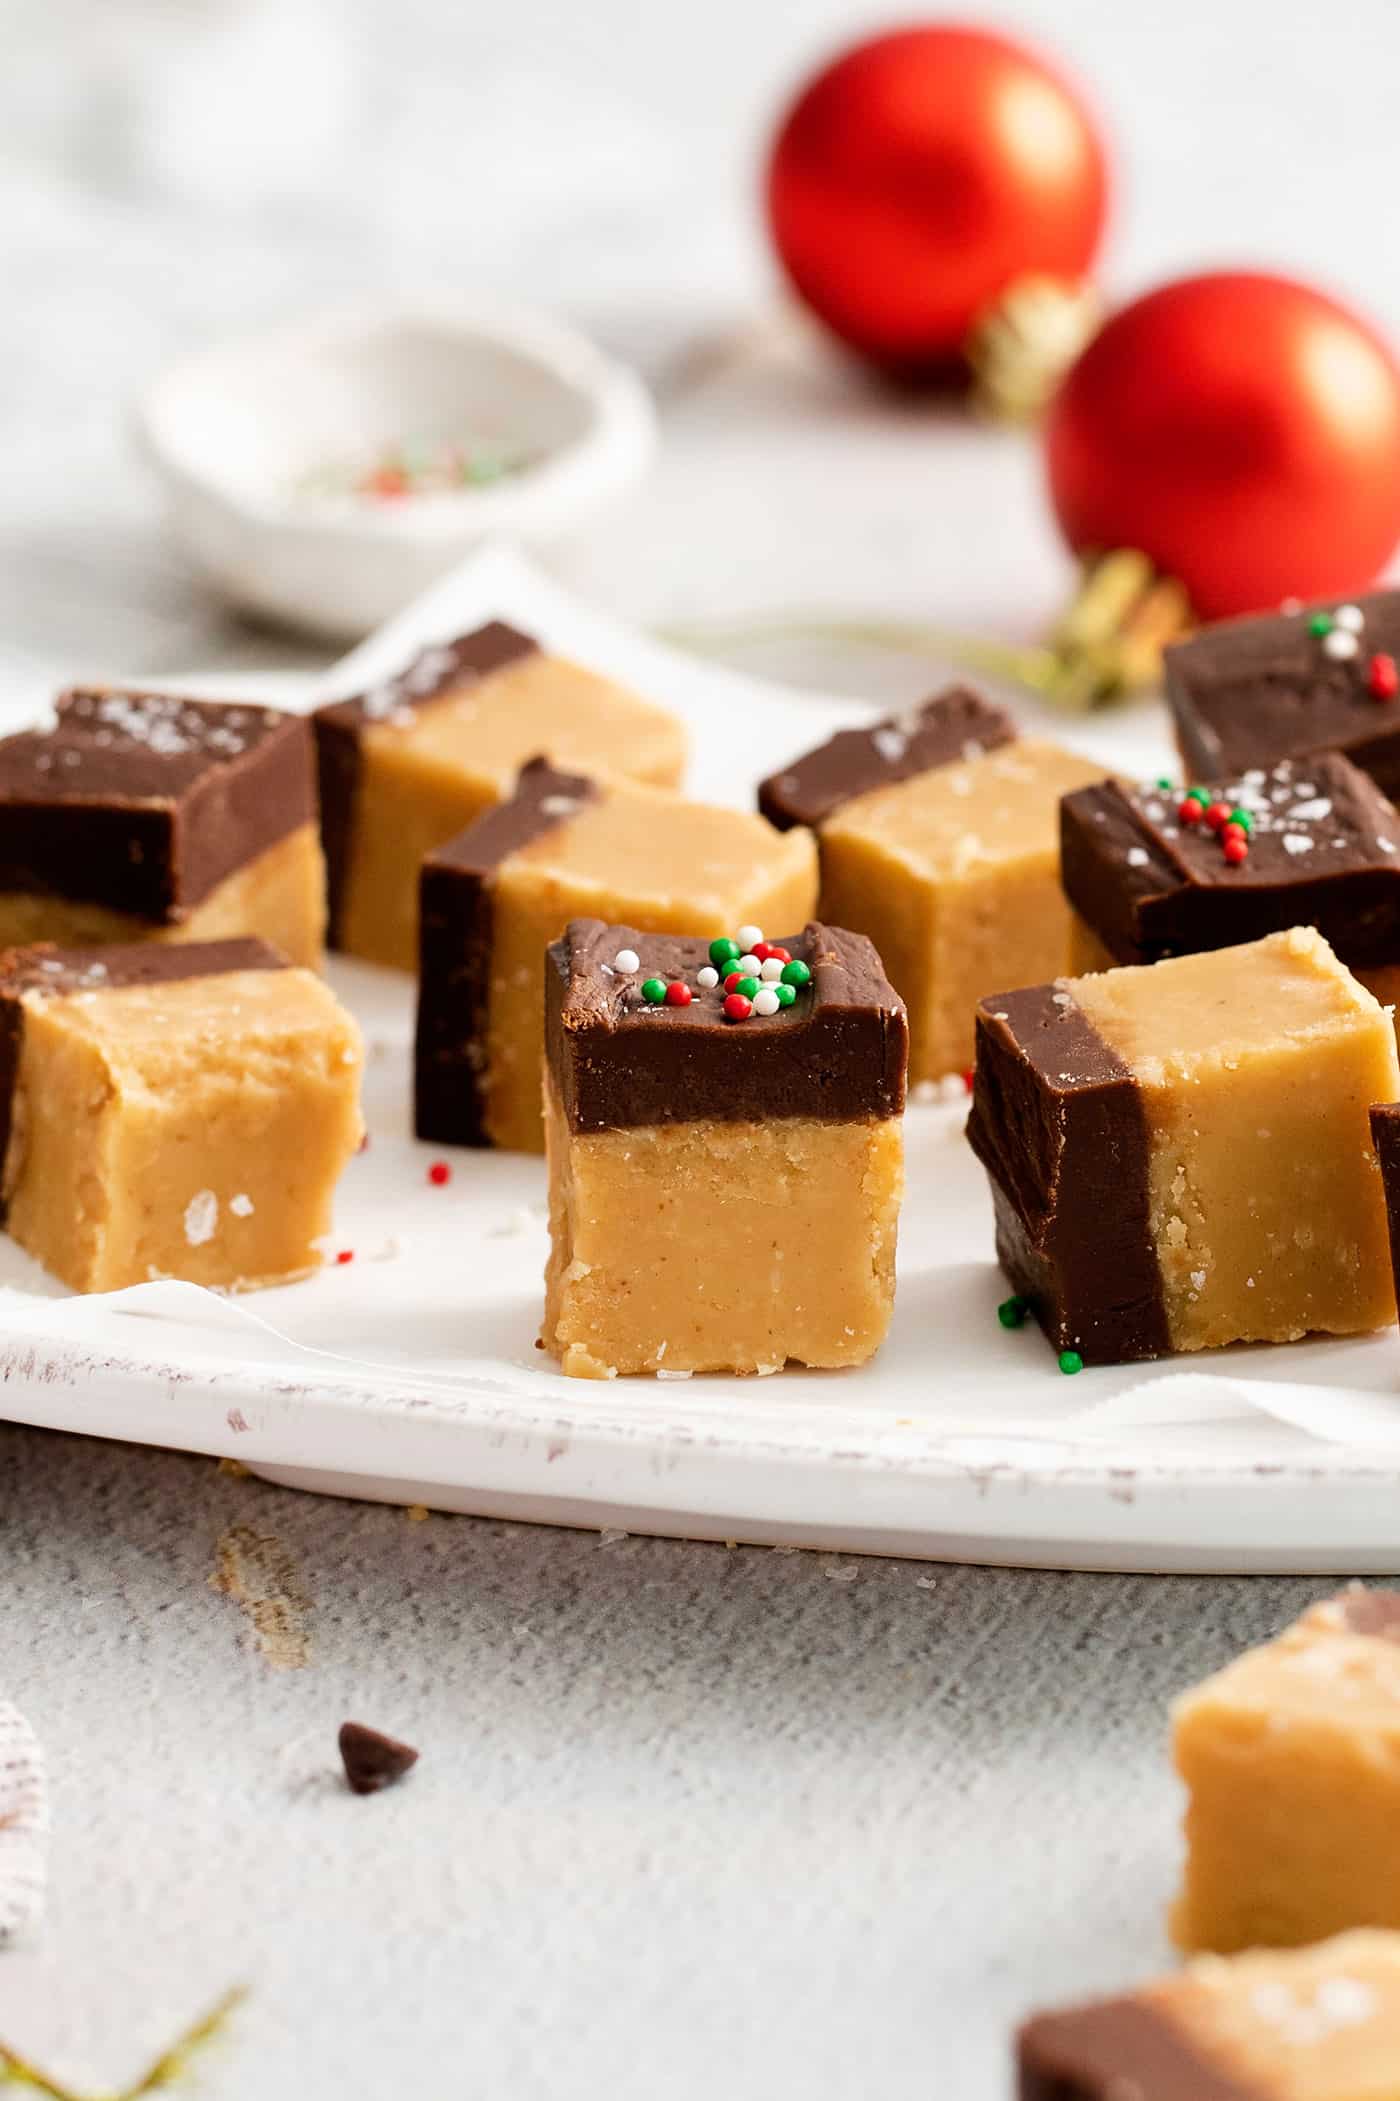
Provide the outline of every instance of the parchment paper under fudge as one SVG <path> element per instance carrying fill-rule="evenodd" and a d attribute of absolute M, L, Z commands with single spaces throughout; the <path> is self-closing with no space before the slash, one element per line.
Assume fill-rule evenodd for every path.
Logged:
<path fill-rule="evenodd" d="M 0 947 L 42 941 L 66 943 L 199 941 L 252 934 L 271 940 L 296 962 L 318 964 L 324 932 L 324 873 L 318 834 L 313 742 L 308 721 L 279 711 L 113 687 L 66 691 L 50 724 L 0 740 Z"/>
<path fill-rule="evenodd" d="M 971 1064 L 975 1000 L 998 983 L 1031 981 L 1065 968 L 1069 961 L 1069 916 L 1057 873 L 1059 796 L 1099 776 L 1101 767 L 1050 744 L 1017 738 L 1007 714 L 968 689 L 953 689 L 900 716 L 839 735 L 760 784 L 759 807 L 777 825 L 808 824 L 817 831 L 821 860 L 821 916 L 869 935 L 910 1011 L 912 1079 L 930 1081 Z"/>
<path fill-rule="evenodd" d="M 606 1379 L 622 1373 L 775 1372 L 788 1362 L 839 1367 L 864 1362 L 883 1341 L 892 1311 L 908 1043 L 906 1013 L 865 938 L 821 924 L 740 955 L 734 936 L 707 942 L 577 919 L 548 954 L 546 1115 L 551 1241 L 542 1342 L 570 1375 Z"/>
<path fill-rule="evenodd" d="M 162 1276 L 244 1289 L 286 1280 L 320 1267 L 335 1183 L 360 1142 L 360 1032 L 320 978 L 254 938 L 221 942 L 11 951 L 0 960 L 0 1219 L 15 1240 L 77 1291 L 115 1290 Z"/>
<path fill-rule="evenodd" d="M 1290 611 L 1212 624 L 1165 651 L 1166 691 L 1185 768 L 1192 778 L 1205 781 L 1237 778 L 1251 768 L 1267 768 L 1284 759 L 1303 760 L 1325 750 L 1342 750 L 1393 799 L 1400 802 L 1400 591 L 1386 589 L 1349 601 L 1328 601 Z"/>
<path fill-rule="evenodd" d="M 1241 947 L 1057 981 L 984 999 L 979 1008 L 974 1098 L 967 1136 L 991 1179 L 998 1257 L 1020 1301 L 1033 1312 L 1068 1370 L 1246 1341 L 1288 1341 L 1314 1331 L 1345 1333 L 1377 1328 L 1395 1318 L 1383 1189 L 1368 1127 L 1368 1105 L 1400 1095 L 1395 1033 L 1387 1013 L 1312 929 L 1292 929 Z"/>
<path fill-rule="evenodd" d="M 332 946 L 377 962 L 411 970 L 417 965 L 419 871 L 423 858 L 511 793 L 520 767 L 541 753 L 566 769 L 675 787 L 686 762 L 686 732 L 674 717 L 615 683 L 546 650 L 528 634 L 494 621 L 470 634 L 423 651 L 398 676 L 365 693 L 321 708 L 315 716 Z"/>

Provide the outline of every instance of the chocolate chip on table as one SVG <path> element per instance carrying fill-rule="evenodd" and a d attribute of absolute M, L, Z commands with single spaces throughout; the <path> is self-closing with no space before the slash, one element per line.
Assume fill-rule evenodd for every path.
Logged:
<path fill-rule="evenodd" d="M 347 1721 L 340 1728 L 338 1742 L 348 1785 L 355 1794 L 369 1794 L 394 1784 L 418 1761 L 417 1749 L 357 1722 Z"/>

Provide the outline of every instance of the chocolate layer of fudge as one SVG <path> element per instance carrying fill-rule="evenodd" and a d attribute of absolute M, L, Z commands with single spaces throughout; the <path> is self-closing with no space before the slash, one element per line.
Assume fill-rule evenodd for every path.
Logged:
<path fill-rule="evenodd" d="M 1390 796 L 1400 800 L 1400 591 L 1386 589 L 1348 602 L 1330 600 L 1291 611 L 1212 624 L 1165 651 L 1166 690 L 1185 767 L 1195 780 L 1227 779 L 1289 759 L 1300 761 L 1326 750 L 1342 750 Z"/>
<path fill-rule="evenodd" d="M 883 1340 L 892 1310 L 908 1044 L 906 1013 L 866 939 L 822 924 L 736 955 L 737 934 L 712 942 L 577 919 L 547 954 L 546 1110 L 551 1242 L 542 1343 L 571 1375 L 606 1379 L 620 1373 L 773 1372 L 789 1362 L 831 1367 L 864 1362 Z"/>
<path fill-rule="evenodd" d="M 874 941 L 891 979 L 909 1005 L 912 1079 L 932 1080 L 971 1063 L 975 999 L 999 983 L 1032 981 L 1063 969 L 1069 964 L 1069 913 L 1059 884 L 1057 814 L 1060 795 L 1098 777 L 1101 767 L 1051 745 L 1016 738 L 1007 714 L 967 689 L 955 689 L 873 727 L 843 732 L 760 785 L 759 806 L 776 824 L 806 823 L 818 831 L 823 919 L 862 931 Z"/>
<path fill-rule="evenodd" d="M 1400 2088 L 1400 1934 L 1358 1931 L 1301 1951 L 1250 1953 L 1227 1960 L 1205 1958 L 1130 1994 L 1032 2018 L 1018 2039 L 1019 2101 L 1390 2101 Z"/>
<path fill-rule="evenodd" d="M 366 693 L 321 708 L 314 717 L 319 756 L 321 808 L 329 883 L 330 937 L 334 946 L 373 961 L 412 970 L 417 964 L 418 876 L 423 858 L 511 793 L 520 766 L 541 753 L 565 769 L 675 787 L 686 761 L 686 734 L 676 719 L 617 684 L 542 648 L 533 638 L 499 621 L 469 634 L 423 651 L 397 676 Z"/>
<path fill-rule="evenodd" d="M 576 915 L 599 914 L 655 932 L 688 931 L 713 936 L 735 926 L 801 924 L 815 908 L 817 880 L 814 842 L 806 830 L 781 834 L 753 813 L 692 803 L 661 791 L 561 773 L 542 759 L 523 768 L 515 794 L 425 861 L 421 881 L 421 955 L 416 1061 L 416 1129 L 420 1137 L 446 1143 L 543 1150 L 541 1103 L 545 949 Z"/>
<path fill-rule="evenodd" d="M 1341 754 L 1322 754 L 1303 764 L 1286 761 L 1228 782 L 1181 787 L 1108 781 L 1070 793 L 1061 804 L 1061 879 L 1074 913 L 1073 968 L 1086 971 L 1233 946 L 1294 925 L 1311 925 L 1324 935 L 1336 953 L 1382 1000 L 1393 1000 L 1400 980 L 1400 813 L 1364 772 Z"/>
<path fill-rule="evenodd" d="M 1398 1298 L 1400 1298 L 1400 1102 L 1373 1105 L 1369 1113 L 1372 1138 L 1381 1172 L 1386 1204 L 1388 1234 Z"/>
<path fill-rule="evenodd" d="M 241 1289 L 281 1281 L 319 1267 L 335 1183 L 361 1139 L 359 1031 L 319 977 L 255 938 L 211 943 L 25 949 L 0 957 L 0 1219 L 15 1240 L 79 1292 L 113 1290 L 161 1276 Z"/>
<path fill-rule="evenodd" d="M 991 1181 L 999 1261 L 1055 1346 L 1093 1365 L 1245 1341 L 1286 1341 L 1314 1331 L 1344 1333 L 1376 1328 L 1395 1318 L 1383 1192 L 1368 1128 L 1368 1104 L 1395 1096 L 1396 1038 L 1387 1013 L 1312 930 L 1295 928 L 1237 948 L 1058 981 L 985 999 L 978 1010 L 976 1080 L 968 1136 Z"/>
<path fill-rule="evenodd" d="M 60 696 L 51 723 L 0 740 L 0 946 L 48 940 L 66 943 L 206 940 L 247 934 L 271 939 L 297 962 L 319 962 L 324 928 L 324 874 L 317 829 L 313 743 L 308 722 L 280 711 L 112 687 L 75 689 Z"/>
<path fill-rule="evenodd" d="M 1182 1948 L 1227 1953 L 1255 1945 L 1299 1945 L 1354 1927 L 1400 1928 L 1400 1593 L 1354 1587 L 1312 1608 L 1274 1641 L 1247 1652 L 1177 1701 L 1173 1711 L 1173 1757 L 1188 1794 L 1186 1875 L 1171 1918 L 1172 1936 Z"/>

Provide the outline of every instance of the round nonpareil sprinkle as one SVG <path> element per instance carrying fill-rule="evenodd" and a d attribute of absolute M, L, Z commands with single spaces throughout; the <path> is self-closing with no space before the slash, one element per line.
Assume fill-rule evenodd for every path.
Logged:
<path fill-rule="evenodd" d="M 676 1007 L 684 1007 L 692 1003 L 692 994 L 688 985 L 678 980 L 670 982 L 666 987 L 665 998 L 667 1004 Z"/>
<path fill-rule="evenodd" d="M 751 952 L 746 952 L 739 957 L 734 967 L 746 975 L 758 976 L 761 971 L 761 959 Z"/>
<path fill-rule="evenodd" d="M 701 968 L 697 974 L 697 984 L 704 990 L 712 989 L 719 983 L 719 974 L 716 968 L 707 965 Z"/>
<path fill-rule="evenodd" d="M 737 931 L 737 939 L 744 951 L 751 951 L 755 945 L 762 942 L 763 936 L 761 928 L 750 924 L 740 927 Z"/>
<path fill-rule="evenodd" d="M 1394 699 L 1400 690 L 1400 670 L 1393 655 L 1382 652 L 1372 656 L 1368 668 L 1367 683 L 1369 692 L 1373 698 L 1383 701 Z"/>
<path fill-rule="evenodd" d="M 733 973 L 726 981 L 726 988 L 729 992 L 738 994 L 752 1000 L 760 989 L 760 979 L 751 973 Z"/>
<path fill-rule="evenodd" d="M 354 1251 L 350 1249 L 340 1249 L 336 1256 L 336 1263 L 340 1266 L 346 1265 L 352 1262 L 354 1258 Z"/>
<path fill-rule="evenodd" d="M 1363 631 L 1365 624 L 1365 615 L 1358 605 L 1349 603 L 1336 608 L 1332 618 L 1337 628 L 1357 634 Z"/>
<path fill-rule="evenodd" d="M 1215 799 L 1204 810 L 1204 820 L 1210 829 L 1219 833 L 1230 820 L 1230 805 Z"/>
<path fill-rule="evenodd" d="M 452 1171 L 450 1165 L 444 1161 L 434 1161 L 427 1170 L 427 1179 L 430 1185 L 438 1187 L 444 1186 L 450 1181 Z"/>
<path fill-rule="evenodd" d="M 1066 1349 L 1059 1353 L 1058 1362 L 1060 1371 L 1064 1374 L 1071 1375 L 1080 1372 L 1083 1368 L 1083 1358 L 1079 1352 L 1071 1349 Z"/>
<path fill-rule="evenodd" d="M 796 990 L 790 985 L 779 982 L 772 987 L 780 1006 L 788 1007 L 794 1004 L 796 999 Z"/>
<path fill-rule="evenodd" d="M 1359 650 L 1359 641 L 1355 634 L 1344 628 L 1334 628 L 1323 639 L 1323 650 L 1330 657 L 1337 660 L 1348 660 L 1355 657 Z"/>
<path fill-rule="evenodd" d="M 776 992 L 770 984 L 760 987 L 753 999 L 753 1009 L 756 1014 L 767 1016 L 778 1012 L 781 1005 Z"/>
<path fill-rule="evenodd" d="M 785 966 L 784 962 L 775 957 L 770 956 L 762 959 L 760 970 L 760 978 L 764 983 L 771 984 L 780 980 Z"/>
<path fill-rule="evenodd" d="M 720 937 L 710 942 L 709 953 L 711 963 L 719 969 L 732 962 L 741 952 L 739 943 L 728 937 Z"/>
<path fill-rule="evenodd" d="M 1309 616 L 1307 625 L 1310 633 L 1319 638 L 1325 637 L 1333 631 L 1334 624 L 1332 616 L 1325 612 L 1318 612 Z"/>
<path fill-rule="evenodd" d="M 1185 824 L 1194 826 L 1201 821 L 1204 811 L 1203 803 L 1194 796 L 1188 795 L 1178 804 L 1177 813 L 1179 821 Z"/>
<path fill-rule="evenodd" d="M 796 988 L 804 986 L 810 981 L 811 973 L 809 966 L 801 960 L 795 959 L 783 965 L 782 982 Z"/>
<path fill-rule="evenodd" d="M 634 950 L 624 948 L 617 953 L 614 959 L 614 969 L 618 972 L 624 974 L 631 974 L 636 972 L 640 966 L 640 958 Z"/>
<path fill-rule="evenodd" d="M 667 988 L 665 981 L 655 976 L 643 982 L 640 989 L 643 1000 L 652 1005 L 660 1005 L 666 1002 Z"/>
<path fill-rule="evenodd" d="M 1230 810 L 1229 825 L 1243 830 L 1246 834 L 1252 830 L 1254 821 L 1251 813 L 1242 806 L 1237 806 Z"/>
<path fill-rule="evenodd" d="M 962 1072 L 961 1077 L 965 1092 L 969 1094 L 973 1093 L 975 1082 L 975 1068 L 969 1068 Z"/>
<path fill-rule="evenodd" d="M 1240 865 L 1248 858 L 1249 850 L 1248 840 L 1243 836 L 1238 834 L 1225 840 L 1223 846 L 1223 855 L 1226 862 L 1234 866 Z"/>
<path fill-rule="evenodd" d="M 751 1000 L 737 992 L 732 992 L 724 999 L 723 1010 L 727 1018 L 733 1021 L 741 1021 L 747 1019 L 752 1011 Z"/>
<path fill-rule="evenodd" d="M 1019 1328 L 1024 1324 L 1030 1310 L 1029 1303 L 1023 1296 L 1015 1295 L 998 1304 L 997 1317 L 1002 1327 L 1009 1330 Z"/>

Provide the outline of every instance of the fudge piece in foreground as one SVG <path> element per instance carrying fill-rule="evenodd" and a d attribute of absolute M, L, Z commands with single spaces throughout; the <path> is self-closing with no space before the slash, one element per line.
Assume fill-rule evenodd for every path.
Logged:
<path fill-rule="evenodd" d="M 1184 1949 L 1229 1952 L 1252 1945 L 1299 1945 L 1354 1926 L 1400 1927 L 1400 1593 L 1353 1588 L 1313 1608 L 1274 1641 L 1244 1654 L 1175 1703 L 1173 1714 L 1174 1759 L 1188 1792 L 1186 1877 L 1170 1921 L 1174 1940 Z"/>
<path fill-rule="evenodd" d="M 315 715 L 332 946 L 374 961 L 413 970 L 417 961 L 418 878 L 422 859 L 511 792 L 519 767 L 541 753 L 563 766 L 674 788 L 685 770 L 686 736 L 676 719 L 611 681 L 543 650 L 532 638 L 496 621 L 457 640 L 422 652 L 400 675 L 365 694 L 323 707 Z"/>
<path fill-rule="evenodd" d="M 1016 740 L 1009 716 L 968 690 L 955 689 L 872 728 L 842 733 L 760 785 L 759 806 L 776 824 L 808 823 L 818 831 L 822 877 L 820 910 L 824 919 L 868 934 L 910 1011 L 910 1078 L 930 1081 L 971 1064 L 976 999 L 999 984 L 1032 982 L 1065 969 L 1069 962 L 1069 914 L 1058 879 L 1058 806 L 1061 795 L 1101 776 L 1102 767 L 1050 744 Z"/>
<path fill-rule="evenodd" d="M 1031 2019 L 1018 2036 L 1019 2101 L 1395 2101 L 1400 2095 L 1400 1934 L 1356 1931 L 1299 1952 L 1251 1952 L 1228 1961 L 1206 1957 L 1135 1992 Z"/>
<path fill-rule="evenodd" d="M 160 1276 L 243 1288 L 283 1281 L 320 1266 L 317 1240 L 329 1230 L 332 1191 L 360 1139 L 360 1033 L 321 980 L 255 939 L 206 944 L 19 949 L 0 958 L 0 1220 L 21 1245 L 76 1291 L 113 1290 Z"/>
<path fill-rule="evenodd" d="M 61 695 L 51 724 L 0 740 L 0 948 L 43 941 L 67 944 L 198 941 L 253 934 L 272 941 L 297 963 L 319 964 L 324 931 L 324 873 L 317 824 L 313 741 L 307 720 L 263 707 L 215 703 L 118 688 L 80 688 Z"/>
<path fill-rule="evenodd" d="M 1385 1003 L 1400 992 L 1400 813 L 1360 768 L 1336 753 L 1251 771 L 1227 785 L 1175 789 L 1109 780 L 1071 793 L 1061 803 L 1062 884 L 1074 913 L 1072 968 L 1084 972 L 1231 946 L 1296 925 L 1311 925 L 1324 935 L 1336 954 Z"/>
<path fill-rule="evenodd" d="M 542 1342 L 572 1375 L 605 1379 L 619 1373 L 774 1372 L 791 1360 L 814 1367 L 865 1361 L 884 1338 L 892 1308 L 907 1058 L 906 1014 L 865 938 L 819 924 L 762 950 L 757 984 L 733 970 L 732 942 L 708 943 L 581 919 L 548 951 L 546 1112 L 551 1241 Z"/>
<path fill-rule="evenodd" d="M 1396 1035 L 1386 1012 L 1310 929 L 1291 929 L 1242 947 L 1071 979 L 992 997 L 979 1006 L 975 1090 L 967 1136 L 991 1178 L 999 1261 L 1056 1348 L 1099 1365 L 1245 1341 L 1285 1341 L 1316 1330 L 1342 1333 L 1375 1328 L 1395 1318 L 1383 1192 L 1368 1128 L 1369 1104 L 1397 1095 Z"/>
<path fill-rule="evenodd" d="M 816 907 L 815 845 L 808 831 L 779 834 L 753 813 L 690 803 L 661 791 L 564 775 L 539 759 L 523 769 L 515 794 L 426 861 L 422 872 L 421 955 L 415 1078 L 417 1135 L 437 1142 L 543 1150 L 541 1103 L 545 949 L 575 916 L 593 915 L 655 932 L 682 931 L 714 937 L 741 925 L 801 925 Z"/>
<path fill-rule="evenodd" d="M 1236 778 L 1251 768 L 1267 768 L 1284 759 L 1305 760 L 1324 750 L 1342 750 L 1394 800 L 1400 803 L 1400 591 L 1385 589 L 1349 602 L 1328 601 L 1289 612 L 1229 620 L 1207 626 L 1165 651 L 1166 690 L 1185 769 L 1192 778 L 1206 781 Z"/>

